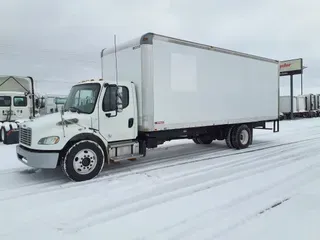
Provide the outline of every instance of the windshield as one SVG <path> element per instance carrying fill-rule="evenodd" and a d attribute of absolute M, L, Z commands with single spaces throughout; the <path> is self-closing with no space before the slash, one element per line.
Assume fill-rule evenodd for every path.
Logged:
<path fill-rule="evenodd" d="M 66 102 L 67 98 L 57 97 L 55 99 L 55 104 L 60 105 L 64 105 Z"/>
<path fill-rule="evenodd" d="M 70 92 L 66 102 L 65 105 L 65 111 L 69 111 L 83 113 L 90 114 L 94 111 L 96 101 L 100 90 L 100 84 L 94 83 L 90 83 L 92 84 L 85 84 L 73 86 Z"/>

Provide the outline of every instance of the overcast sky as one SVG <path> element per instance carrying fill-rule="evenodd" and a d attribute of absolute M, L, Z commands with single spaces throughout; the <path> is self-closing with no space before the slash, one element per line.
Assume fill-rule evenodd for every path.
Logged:
<path fill-rule="evenodd" d="M 100 60 L 99 55 L 102 48 L 113 45 L 113 35 L 117 34 L 118 41 L 122 42 L 139 36 L 146 32 L 153 32 L 207 44 L 255 54 L 280 60 L 303 57 L 304 65 L 308 66 L 304 73 L 305 92 L 320 93 L 320 45 L 320 1 L 312 0 L 299 1 L 295 0 L 270 0 L 266 1 L 248 0 L 197 0 L 130 0 L 0 0 L 1 11 L 0 18 L 0 74 L 31 75 L 37 80 L 38 86 L 41 91 L 54 93 L 68 93 L 72 84 L 84 79 L 100 77 Z M 281 94 L 289 94 L 288 77 L 281 77 Z M 295 76 L 295 94 L 300 92 L 300 76 Z"/>

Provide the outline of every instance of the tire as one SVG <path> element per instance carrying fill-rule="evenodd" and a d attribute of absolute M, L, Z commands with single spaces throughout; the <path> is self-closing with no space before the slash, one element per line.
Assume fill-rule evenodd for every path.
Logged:
<path fill-rule="evenodd" d="M 232 136 L 231 141 L 235 149 L 242 149 L 246 148 L 250 145 L 252 136 L 250 128 L 245 124 L 242 124 L 242 125 L 235 127 L 231 135 Z"/>
<path fill-rule="evenodd" d="M 7 141 L 7 132 L 5 128 L 6 127 L 1 127 L 0 132 L 0 138 L 3 143 L 6 143 Z"/>
<path fill-rule="evenodd" d="M 202 137 L 198 137 L 197 140 L 199 143 L 199 144 L 203 144 L 207 145 L 212 143 L 213 141 L 213 139 L 209 136 L 200 136 Z"/>
<path fill-rule="evenodd" d="M 227 134 L 225 140 L 226 141 L 226 145 L 230 148 L 234 148 L 233 144 L 232 143 L 232 133 L 235 127 L 236 126 L 232 126 L 228 129 Z"/>
<path fill-rule="evenodd" d="M 82 181 L 86 181 L 94 178 L 99 175 L 104 166 L 105 161 L 105 157 L 104 152 L 99 144 L 93 141 L 89 140 L 83 140 L 76 143 L 70 147 L 65 155 L 62 159 L 60 164 L 63 172 L 70 180 L 78 182 Z"/>
<path fill-rule="evenodd" d="M 198 140 L 198 138 L 194 138 L 192 139 L 195 144 L 200 144 Z"/>

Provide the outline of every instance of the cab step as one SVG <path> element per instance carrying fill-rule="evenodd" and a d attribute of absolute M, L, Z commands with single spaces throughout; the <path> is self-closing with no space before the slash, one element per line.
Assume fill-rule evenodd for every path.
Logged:
<path fill-rule="evenodd" d="M 128 141 L 124 142 L 110 143 L 109 148 L 109 158 L 111 163 L 118 163 L 123 160 L 127 160 L 134 161 L 138 158 L 142 157 L 143 156 L 139 151 L 139 142 L 133 141 Z"/>

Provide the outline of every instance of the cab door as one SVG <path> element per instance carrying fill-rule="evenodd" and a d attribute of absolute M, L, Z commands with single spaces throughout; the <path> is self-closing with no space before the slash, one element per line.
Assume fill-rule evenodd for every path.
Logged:
<path fill-rule="evenodd" d="M 137 136 L 137 132 L 136 111 L 134 97 L 134 90 L 133 85 L 129 83 L 130 84 L 122 84 L 118 85 L 122 91 L 122 100 L 123 108 L 121 112 L 117 111 L 117 85 L 113 84 L 105 84 L 102 93 L 102 97 L 100 98 L 99 111 L 99 130 L 106 140 L 110 142 L 121 141 L 135 139 Z"/>

